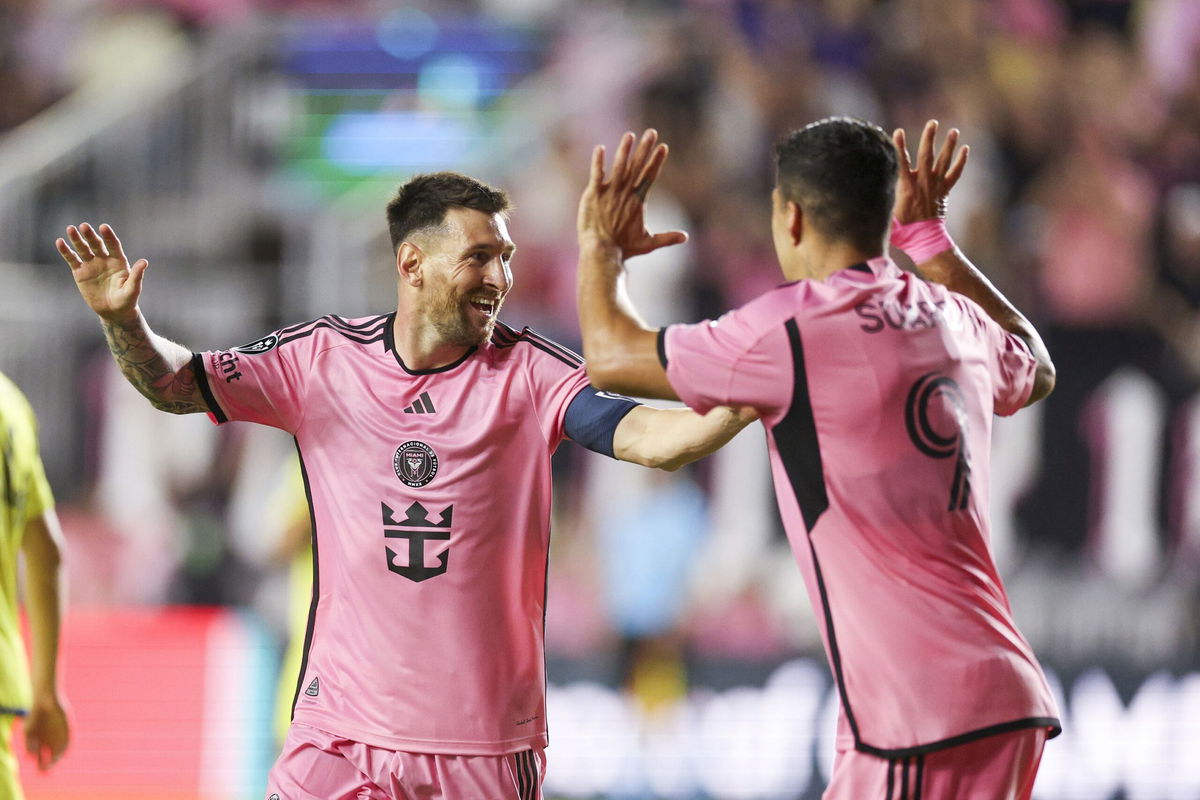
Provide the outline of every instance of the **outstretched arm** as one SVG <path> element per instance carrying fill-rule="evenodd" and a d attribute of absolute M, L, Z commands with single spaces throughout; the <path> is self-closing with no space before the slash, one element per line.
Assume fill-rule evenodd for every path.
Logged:
<path fill-rule="evenodd" d="M 680 231 L 651 234 L 646 229 L 643 215 L 645 194 L 661 170 L 668 153 L 666 145 L 658 143 L 656 131 L 647 129 L 634 150 L 635 135 L 626 132 L 618 147 L 610 175 L 605 174 L 605 151 L 602 145 L 594 149 L 589 182 L 581 198 L 577 222 L 580 251 L 578 281 L 578 303 L 584 353 L 590 380 L 600 388 L 643 397 L 677 399 L 657 354 L 657 332 L 643 323 L 629 300 L 625 285 L 624 259 L 686 241 L 686 234 Z"/>
<path fill-rule="evenodd" d="M 626 415 L 616 429 L 613 440 L 613 453 L 616 458 L 649 467 L 673 471 L 686 464 L 704 457 L 716 451 L 757 418 L 757 413 L 752 409 L 714 408 L 707 414 L 701 415 L 689 409 L 660 409 L 639 405 Z"/>
<path fill-rule="evenodd" d="M 57 250 L 70 267 L 80 293 L 90 308 L 99 316 L 110 351 L 125 378 L 158 409 L 178 414 L 209 411 L 195 380 L 189 350 L 154 333 L 137 308 L 147 263 L 143 258 L 130 266 L 115 231 L 109 225 L 101 225 L 98 231 L 88 224 L 67 228 L 67 241 L 61 238 L 56 241 Z"/>
<path fill-rule="evenodd" d="M 31 635 L 32 703 L 24 727 L 26 748 L 36 759 L 40 769 L 46 770 L 61 757 L 69 742 L 69 726 L 58 684 L 58 659 L 60 632 L 65 599 L 66 583 L 63 564 L 63 538 L 56 514 L 51 510 L 29 520 L 22 542 L 22 549 L 26 564 L 26 601 Z"/>
<path fill-rule="evenodd" d="M 920 275 L 974 301 L 1000 326 L 1026 343 L 1037 362 L 1034 385 L 1026 406 L 1043 399 L 1054 389 L 1056 371 L 1042 339 L 1032 324 L 953 243 L 940 226 L 923 248 L 914 251 L 916 265 Z M 918 149 L 916 169 L 911 165 L 903 129 L 896 129 L 893 135 L 900 166 L 894 215 L 898 224 L 905 227 L 920 223 L 944 221 L 946 198 L 965 168 L 969 150 L 966 146 L 955 152 L 959 136 L 958 129 L 951 129 L 935 159 L 934 145 L 938 122 L 930 119 L 923 130 Z M 893 244 L 899 246 L 897 230 L 893 230 Z"/>

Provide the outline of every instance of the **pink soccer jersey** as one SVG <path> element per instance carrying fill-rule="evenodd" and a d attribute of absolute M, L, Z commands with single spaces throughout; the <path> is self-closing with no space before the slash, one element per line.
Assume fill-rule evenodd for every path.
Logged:
<path fill-rule="evenodd" d="M 295 435 L 313 516 L 315 557 L 314 594 L 293 720 L 364 744 L 401 751 L 463 755 L 501 755 L 547 744 L 543 631 L 551 492 L 550 456 L 564 437 L 564 412 L 573 397 L 588 385 L 580 356 L 544 338 L 498 325 L 490 341 L 449 366 L 429 371 L 408 371 L 394 350 L 390 315 L 351 320 L 329 317 L 283 329 L 251 345 L 198 355 L 207 383 L 207 398 L 217 420 L 243 420 L 274 426 Z"/>
<path fill-rule="evenodd" d="M 821 626 L 825 648 L 841 698 L 839 745 L 889 757 L 912 755 L 1023 727 L 1058 729 L 1057 711 L 1038 661 L 1016 626 L 991 553 L 988 520 L 989 450 L 992 414 L 1013 414 L 1030 396 L 1036 363 L 1023 342 L 999 328 L 974 302 L 899 270 L 889 259 L 881 258 L 834 273 L 825 282 L 801 281 L 783 285 L 713 322 L 668 327 L 659 339 L 669 381 L 683 400 L 701 412 L 718 405 L 748 405 L 759 409 L 766 429 L 775 486 L 783 521 Z"/>

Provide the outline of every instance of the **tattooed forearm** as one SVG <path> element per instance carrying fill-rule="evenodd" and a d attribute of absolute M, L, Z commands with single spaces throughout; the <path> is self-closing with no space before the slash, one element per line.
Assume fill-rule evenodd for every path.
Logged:
<path fill-rule="evenodd" d="M 109 348 L 121 372 L 129 382 L 159 410 L 180 414 L 209 411 L 197 386 L 191 362 L 191 353 L 181 346 L 153 333 L 140 315 L 131 323 L 121 323 L 110 320 L 102 320 L 102 325 Z"/>

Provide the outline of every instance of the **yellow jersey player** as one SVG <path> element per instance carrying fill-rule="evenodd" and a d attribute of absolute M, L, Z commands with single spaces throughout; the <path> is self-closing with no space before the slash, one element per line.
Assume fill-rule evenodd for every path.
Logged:
<path fill-rule="evenodd" d="M 43 770 L 49 768 L 66 750 L 70 730 L 58 684 L 57 661 L 61 620 L 65 601 L 65 581 L 63 575 L 63 538 L 39 453 L 34 413 L 29 403 L 13 382 L 0 372 L 0 716 L 0 800 L 22 798 L 16 760 L 12 747 L 12 722 L 17 716 L 24 717 L 25 746 Z M 25 579 L 32 654 L 30 671 L 20 631 L 17 588 L 18 553 L 24 554 L 26 565 Z"/>

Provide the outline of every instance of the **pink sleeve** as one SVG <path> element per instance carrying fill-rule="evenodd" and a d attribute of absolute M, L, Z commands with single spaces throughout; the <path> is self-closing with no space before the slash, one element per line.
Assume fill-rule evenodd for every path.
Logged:
<path fill-rule="evenodd" d="M 248 421 L 272 426 L 294 434 L 299 427 L 303 417 L 308 365 L 312 357 L 314 336 L 289 341 L 276 332 L 253 343 L 230 349 L 196 354 L 193 361 L 201 391 L 209 405 L 214 419 L 219 423 L 229 420 Z"/>
<path fill-rule="evenodd" d="M 519 336 L 529 344 L 527 368 L 533 399 L 543 434 L 552 447 L 556 447 L 565 436 L 565 419 L 567 408 L 578 393 L 589 384 L 582 356 L 567 348 L 534 332 L 526 327 Z"/>
<path fill-rule="evenodd" d="M 727 313 L 717 320 L 687 325 L 673 325 L 664 330 L 661 347 L 668 379 L 682 401 L 698 412 L 704 413 L 719 405 L 750 406 L 760 410 L 764 417 L 789 405 L 792 381 L 780 380 L 781 370 L 791 364 L 783 321 L 764 323 L 774 317 L 755 300 L 746 306 Z"/>
<path fill-rule="evenodd" d="M 1023 408 L 1032 391 L 1037 367 L 1037 362 L 1027 345 L 1018 337 L 1006 331 L 979 310 L 975 313 L 983 323 L 990 358 L 989 363 L 993 387 L 994 414 L 1008 416 Z"/>

